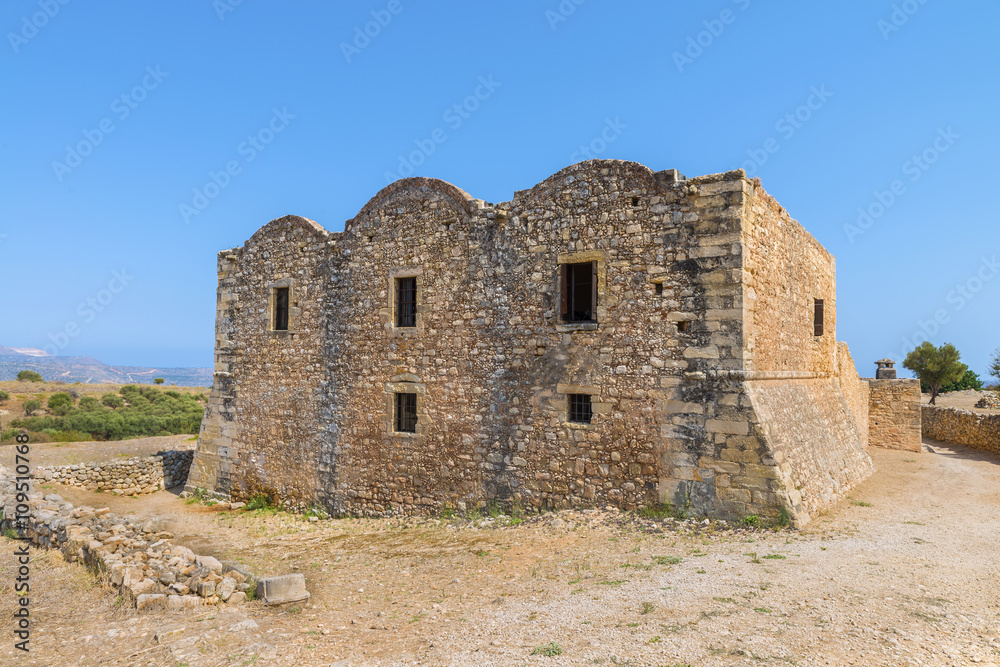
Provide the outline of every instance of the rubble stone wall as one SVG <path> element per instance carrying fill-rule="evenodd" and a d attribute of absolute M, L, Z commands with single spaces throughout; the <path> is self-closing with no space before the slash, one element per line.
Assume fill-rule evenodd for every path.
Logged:
<path fill-rule="evenodd" d="M 70 486 L 82 487 L 91 490 L 103 490 L 125 495 L 153 493 L 158 490 L 186 484 L 194 450 L 160 451 L 149 457 L 134 457 L 129 459 L 49 467 L 36 467 L 33 477 Z"/>
<path fill-rule="evenodd" d="M 918 452 L 922 451 L 921 436 L 922 431 L 920 382 L 916 379 L 892 379 L 888 380 L 866 379 L 870 389 L 869 427 L 869 444 L 873 446 Z"/>
<path fill-rule="evenodd" d="M 215 382 L 188 484 L 241 498 L 264 491 L 296 504 L 318 503 L 335 512 L 431 511 L 501 501 L 552 508 L 604 504 L 630 508 L 668 502 L 698 513 L 725 517 L 807 511 L 789 504 L 788 476 L 778 476 L 766 434 L 754 430 L 757 418 L 747 380 L 825 379 L 839 398 L 836 415 L 848 414 L 836 378 L 833 258 L 758 185 L 737 171 L 688 179 L 628 162 L 595 160 L 566 168 L 506 203 L 488 204 L 443 181 L 406 178 L 383 189 L 338 233 L 327 233 L 313 222 L 292 215 L 270 222 L 243 246 L 220 253 Z M 595 262 L 597 277 L 596 322 L 571 323 L 561 320 L 561 264 Z M 417 326 L 395 327 L 395 281 L 411 277 L 417 282 Z M 276 286 L 289 286 L 294 297 L 289 333 L 269 330 L 270 299 Z M 397 433 L 393 423 L 395 392 L 417 393 L 417 432 Z M 571 394 L 589 394 L 594 415 L 589 425 L 568 421 Z M 812 298 L 827 299 L 825 335 L 813 336 Z M 843 456 L 863 474 L 865 457 Z M 862 437 L 857 433 L 839 445 L 852 449 Z M 799 485 L 819 479 L 810 472 Z"/>
<path fill-rule="evenodd" d="M 1000 415 L 986 415 L 966 410 L 924 405 L 922 409 L 922 431 L 924 436 L 938 441 L 959 444 L 989 452 L 1000 454 Z"/>

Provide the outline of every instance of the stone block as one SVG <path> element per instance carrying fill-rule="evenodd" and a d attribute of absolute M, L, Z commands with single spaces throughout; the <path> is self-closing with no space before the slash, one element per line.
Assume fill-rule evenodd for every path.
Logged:
<path fill-rule="evenodd" d="M 266 604 L 273 605 L 305 600 L 310 597 L 310 593 L 306 590 L 304 575 L 300 574 L 290 574 L 279 576 L 262 578 L 257 581 L 256 597 Z"/>

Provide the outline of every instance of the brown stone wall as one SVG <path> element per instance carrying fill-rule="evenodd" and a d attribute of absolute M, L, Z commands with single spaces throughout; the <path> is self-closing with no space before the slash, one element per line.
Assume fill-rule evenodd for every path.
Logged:
<path fill-rule="evenodd" d="M 856 370 L 854 362 L 846 343 L 838 341 L 837 346 L 837 368 L 836 377 L 839 383 L 841 392 L 857 427 L 857 432 L 862 445 L 867 448 L 869 442 L 869 414 L 870 392 L 868 383 L 860 377 Z"/>
<path fill-rule="evenodd" d="M 837 384 L 835 352 L 832 258 L 766 194 L 737 171 L 688 179 L 627 162 L 601 160 L 572 165 L 502 204 L 488 204 L 440 180 L 408 178 L 382 189 L 338 234 L 328 234 L 310 221 L 290 216 L 269 223 L 242 247 L 221 254 L 215 383 L 189 485 L 243 496 L 263 489 L 303 504 L 317 502 L 336 512 L 430 511 L 499 501 L 546 507 L 612 504 L 628 508 L 667 502 L 694 513 L 736 518 L 750 514 L 777 516 L 783 509 L 799 524 L 868 471 L 857 428 L 857 386 Z M 597 262 L 597 323 L 565 323 L 560 318 L 560 264 Z M 269 295 L 276 285 L 292 287 L 292 332 L 273 332 L 267 326 Z M 417 327 L 397 327 L 394 318 L 396 279 L 417 280 Z M 393 399 L 397 391 L 417 393 L 417 433 L 395 432 Z M 595 415 L 589 425 L 568 421 L 568 395 L 589 393 Z M 827 298 L 827 333 L 812 337 L 812 296 Z"/>
<path fill-rule="evenodd" d="M 987 415 L 959 409 L 923 405 L 922 410 L 922 432 L 925 437 L 943 442 L 959 444 L 1000 455 L 1000 415 Z"/>
<path fill-rule="evenodd" d="M 879 380 L 867 379 L 870 390 L 869 425 L 869 445 L 892 449 L 899 449 L 917 452 L 921 451 L 921 416 L 920 405 L 921 397 L 919 380 L 912 379 Z"/>
<path fill-rule="evenodd" d="M 747 182 L 748 195 L 746 220 L 742 237 L 746 255 L 744 286 L 747 332 L 744 356 L 748 370 L 786 371 L 805 371 L 829 377 L 835 372 L 836 322 L 835 265 L 833 256 L 758 185 Z M 824 299 L 824 334 L 814 337 L 814 299 Z"/>

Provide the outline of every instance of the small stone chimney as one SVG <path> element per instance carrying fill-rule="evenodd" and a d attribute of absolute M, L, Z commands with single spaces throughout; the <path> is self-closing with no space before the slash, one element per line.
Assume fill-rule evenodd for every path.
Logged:
<path fill-rule="evenodd" d="M 886 358 L 876 362 L 877 368 L 875 379 L 897 379 L 896 369 L 894 368 L 895 362 L 890 359 Z"/>

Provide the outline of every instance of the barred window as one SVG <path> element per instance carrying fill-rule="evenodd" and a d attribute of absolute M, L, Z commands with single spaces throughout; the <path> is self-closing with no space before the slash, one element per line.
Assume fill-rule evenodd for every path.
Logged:
<path fill-rule="evenodd" d="M 287 331 L 289 322 L 289 287 L 278 287 L 274 291 L 273 331 Z"/>
<path fill-rule="evenodd" d="M 397 279 L 396 300 L 396 327 L 416 327 L 417 277 L 404 277 Z"/>
<path fill-rule="evenodd" d="M 592 414 L 591 396 L 588 394 L 569 394 L 569 421 L 577 423 L 590 424 L 592 419 Z"/>
<path fill-rule="evenodd" d="M 395 432 L 415 433 L 417 422 L 417 393 L 410 393 L 398 392 L 396 398 Z"/>

